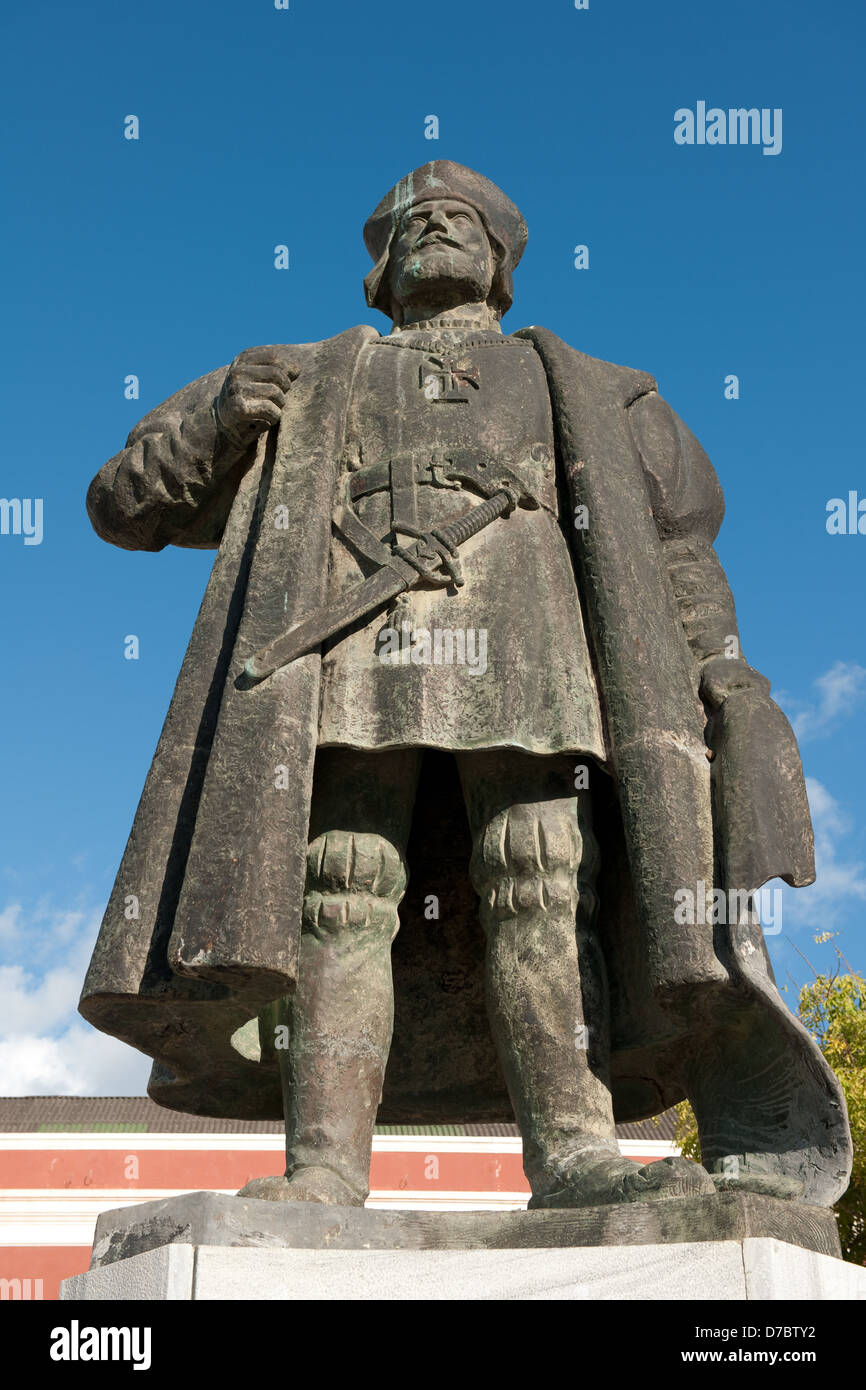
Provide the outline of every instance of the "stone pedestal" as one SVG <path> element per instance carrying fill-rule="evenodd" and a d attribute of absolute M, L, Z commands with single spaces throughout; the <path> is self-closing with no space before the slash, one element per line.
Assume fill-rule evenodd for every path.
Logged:
<path fill-rule="evenodd" d="M 105 1212 L 98 1220 L 90 1272 L 64 1281 L 62 1299 L 239 1299 L 687 1299 L 866 1298 L 866 1270 L 842 1262 L 834 1216 L 830 1210 L 743 1193 L 569 1210 L 518 1212 L 409 1212 L 272 1202 L 199 1192 Z"/>
<path fill-rule="evenodd" d="M 866 1269 L 769 1238 L 750 1238 L 740 1241 L 685 1242 L 672 1245 L 445 1250 L 383 1249 L 299 1249 L 176 1244 L 162 1246 L 64 1281 L 61 1294 L 63 1300 L 318 1300 L 327 1301 L 646 1300 L 704 1300 L 708 1301 L 866 1299 Z"/>

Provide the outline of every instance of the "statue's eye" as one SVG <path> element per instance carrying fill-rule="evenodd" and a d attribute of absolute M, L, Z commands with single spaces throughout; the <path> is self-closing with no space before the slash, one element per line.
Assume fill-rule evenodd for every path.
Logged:
<path fill-rule="evenodd" d="M 471 216 L 465 212 L 457 212 L 453 215 L 452 220 L 456 221 L 471 222 Z"/>

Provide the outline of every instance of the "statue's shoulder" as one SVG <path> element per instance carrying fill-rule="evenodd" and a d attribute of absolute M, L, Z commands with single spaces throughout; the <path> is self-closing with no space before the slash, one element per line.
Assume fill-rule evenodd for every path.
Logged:
<path fill-rule="evenodd" d="M 514 337 L 528 339 L 534 343 L 549 371 L 562 374 L 576 372 L 605 392 L 621 396 L 626 405 L 641 396 L 658 390 L 656 379 L 648 372 L 594 357 L 572 346 L 548 329 L 534 325 L 516 331 Z"/>
<path fill-rule="evenodd" d="M 365 324 L 359 324 L 350 327 L 331 337 L 314 342 L 298 344 L 292 349 L 302 362 L 306 359 L 314 370 L 326 370 L 333 369 L 338 372 L 344 365 L 348 371 L 358 354 L 367 342 L 379 340 L 382 336 L 377 329 Z"/>
<path fill-rule="evenodd" d="M 294 344 L 294 349 L 314 356 L 330 350 L 338 350 L 343 347 L 349 348 L 362 346 L 365 342 L 380 339 L 382 335 L 379 330 L 367 324 L 355 324 L 330 337 L 313 342 Z"/>
<path fill-rule="evenodd" d="M 656 379 L 647 372 L 593 357 L 567 344 L 549 330 L 535 326 L 521 330 L 514 336 L 531 340 L 541 355 L 556 398 L 563 401 L 577 388 L 580 407 L 585 415 L 597 407 L 602 413 L 613 404 L 626 410 L 630 433 L 639 454 L 657 523 L 661 529 L 676 530 L 687 526 L 705 531 L 710 538 L 717 533 L 724 511 L 723 496 L 714 469 L 700 443 L 668 403 L 660 396 Z"/>

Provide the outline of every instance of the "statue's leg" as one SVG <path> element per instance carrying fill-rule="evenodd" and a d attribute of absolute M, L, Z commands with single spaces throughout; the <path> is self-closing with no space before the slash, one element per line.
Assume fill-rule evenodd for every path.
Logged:
<path fill-rule="evenodd" d="M 283 1006 L 283 1017 L 288 1026 L 289 1047 L 278 1051 L 284 1098 L 287 1160 L 286 1177 L 254 1180 L 241 1195 L 362 1206 L 368 1193 L 371 1144 L 393 1027 L 393 997 L 390 952 L 398 926 L 398 905 L 408 883 L 405 854 L 420 761 L 418 749 L 368 753 L 348 749 L 322 749 L 316 758 L 297 991 Z"/>
<path fill-rule="evenodd" d="M 487 1006 L 495 1043 L 523 1139 L 525 1171 L 533 1192 L 532 1206 L 578 1206 L 715 1192 L 711 1179 L 699 1166 L 679 1157 L 640 1167 L 618 1153 L 609 1080 L 608 985 L 597 932 L 596 875 L 600 852 L 592 830 L 590 789 L 574 790 L 574 757 L 538 757 L 511 750 L 458 755 L 473 840 L 472 875 L 486 937 Z"/>

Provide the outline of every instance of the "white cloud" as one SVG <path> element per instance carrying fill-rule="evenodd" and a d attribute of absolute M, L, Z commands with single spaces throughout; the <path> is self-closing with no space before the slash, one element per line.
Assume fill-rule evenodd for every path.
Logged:
<path fill-rule="evenodd" d="M 19 935 L 19 921 L 21 913 L 21 906 L 18 902 L 9 905 L 0 912 L 0 940 L 12 940 Z"/>
<path fill-rule="evenodd" d="M 813 682 L 814 698 L 808 702 L 780 693 L 778 699 L 789 711 L 794 731 L 801 742 L 829 734 L 841 718 L 851 713 L 866 695 L 866 667 L 838 660 L 831 668 Z"/>
<path fill-rule="evenodd" d="M 795 925 L 806 925 L 817 933 L 834 929 L 853 907 L 866 901 L 866 861 L 844 857 L 844 847 L 840 850 L 839 842 L 849 832 L 851 825 L 838 803 L 821 782 L 807 777 L 806 783 L 815 837 L 816 882 L 807 888 L 794 890 L 785 887 L 784 920 Z"/>
<path fill-rule="evenodd" d="M 28 914 L 18 902 L 0 911 L 0 936 L 22 959 L 0 967 L 0 1092 L 6 1095 L 68 1094 L 73 1095 L 144 1095 L 151 1062 L 131 1048 L 87 1025 L 77 1014 L 78 999 L 100 919 L 99 912 L 76 910 L 52 911 L 42 902 Z M 49 960 L 49 968 L 41 974 L 34 970 L 34 962 Z"/>
<path fill-rule="evenodd" d="M 102 1034 L 82 1023 L 71 1027 L 57 1038 L 33 1033 L 7 1036 L 0 1040 L 0 1075 L 3 1079 L 3 1092 L 8 1096 L 56 1095 L 144 1095 L 151 1064 L 149 1059 L 115 1039 Z"/>

